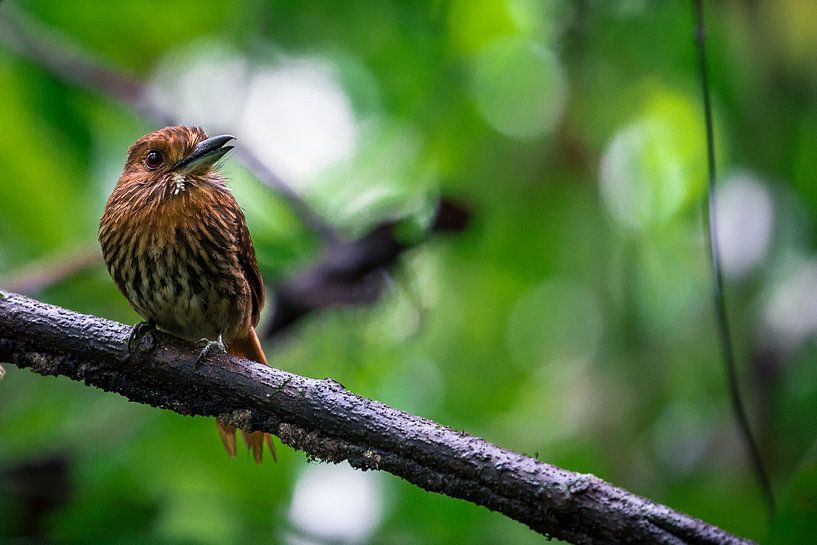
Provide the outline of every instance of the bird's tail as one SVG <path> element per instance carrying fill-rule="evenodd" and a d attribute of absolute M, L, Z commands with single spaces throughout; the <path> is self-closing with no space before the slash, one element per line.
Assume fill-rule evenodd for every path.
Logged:
<path fill-rule="evenodd" d="M 251 327 L 246 337 L 234 339 L 228 344 L 227 349 L 228 354 L 241 357 L 264 364 L 268 364 L 259 339 L 254 328 Z M 261 464 L 264 442 L 269 447 L 273 460 L 277 462 L 277 456 L 269 433 L 259 431 L 251 432 L 241 430 L 246 445 L 252 451 L 255 462 Z M 225 423 L 217 418 L 216 421 L 218 430 L 228 454 L 233 458 L 236 454 L 236 427 Z"/>

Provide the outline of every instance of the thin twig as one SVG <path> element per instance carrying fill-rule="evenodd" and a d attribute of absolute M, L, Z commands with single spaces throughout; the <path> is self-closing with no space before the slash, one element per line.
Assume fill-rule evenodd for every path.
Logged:
<path fill-rule="evenodd" d="M 575 473 L 491 444 L 485 440 L 353 394 L 335 381 L 310 379 L 222 353 L 212 353 L 199 365 L 195 364 L 201 348 L 155 330 L 143 334 L 132 351 L 128 351 L 127 340 L 131 327 L 46 304 L 22 296 L 0 291 L 0 359 L 43 375 L 61 375 L 119 394 L 135 401 L 189 415 L 217 416 L 243 429 L 268 431 L 277 435 L 286 444 L 320 460 L 335 463 L 345 460 L 358 469 L 387 471 L 426 490 L 459 498 L 501 513 L 545 535 L 579 544 L 747 545 L 751 542 L 605 482 L 592 475 Z"/>
<path fill-rule="evenodd" d="M 112 68 L 68 40 L 34 21 L 15 7 L 6 6 L 0 14 L 0 42 L 19 55 L 28 59 L 68 82 L 116 100 L 162 125 L 174 125 L 180 122 L 174 114 L 156 103 L 146 85 L 118 69 Z M 236 150 L 236 157 L 263 183 L 278 194 L 295 212 L 303 223 L 328 243 L 334 243 L 338 238 L 333 228 L 287 183 L 267 166 L 246 144 Z"/>
<path fill-rule="evenodd" d="M 739 430 L 747 449 L 755 474 L 764 496 L 770 516 L 775 513 L 775 501 L 772 487 L 758 447 L 753 435 L 745 409 L 740 390 L 730 325 L 726 307 L 722 267 L 719 248 L 716 207 L 717 197 L 717 183 L 713 117 L 711 103 L 705 40 L 705 26 L 703 10 L 703 0 L 695 0 L 696 36 L 705 120 L 708 172 L 708 195 L 706 210 L 704 216 L 706 232 L 709 244 L 709 257 L 713 280 L 713 295 L 717 324 L 731 402 Z"/>

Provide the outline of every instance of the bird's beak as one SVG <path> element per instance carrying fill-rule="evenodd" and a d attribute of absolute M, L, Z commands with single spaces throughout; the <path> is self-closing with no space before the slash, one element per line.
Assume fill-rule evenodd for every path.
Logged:
<path fill-rule="evenodd" d="M 233 149 L 233 146 L 225 146 L 226 143 L 236 138 L 231 135 L 219 135 L 207 139 L 199 143 L 190 154 L 177 162 L 170 170 L 184 174 L 191 172 L 199 168 L 212 165 L 221 158 L 228 152 Z"/>

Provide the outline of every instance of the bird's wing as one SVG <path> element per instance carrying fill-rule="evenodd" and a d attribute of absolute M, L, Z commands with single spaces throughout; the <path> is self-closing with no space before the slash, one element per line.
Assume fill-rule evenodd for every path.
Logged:
<path fill-rule="evenodd" d="M 252 300 L 252 323 L 253 327 L 258 323 L 261 310 L 264 304 L 264 290 L 263 281 L 258 267 L 254 247 L 242 212 L 239 210 L 239 215 L 237 223 L 238 231 L 237 235 L 238 255 L 238 259 L 246 279 L 250 288 Z"/>

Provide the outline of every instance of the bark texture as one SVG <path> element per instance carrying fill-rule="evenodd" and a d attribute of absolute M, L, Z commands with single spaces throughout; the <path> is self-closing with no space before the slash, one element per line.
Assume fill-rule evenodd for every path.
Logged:
<path fill-rule="evenodd" d="M 218 416 L 242 428 L 268 431 L 312 458 L 335 463 L 345 460 L 358 469 L 387 471 L 425 489 L 469 501 L 504 514 L 545 535 L 578 544 L 746 544 L 751 542 L 607 483 L 591 475 L 574 473 L 499 447 L 484 440 L 351 393 L 336 381 L 311 379 L 223 354 L 212 354 L 198 367 L 194 364 L 200 348 L 155 330 L 142 336 L 131 354 L 127 349 L 129 326 L 0 291 L 0 359 L 43 375 L 62 375 L 108 391 L 119 393 L 130 400 L 188 415 Z"/>

